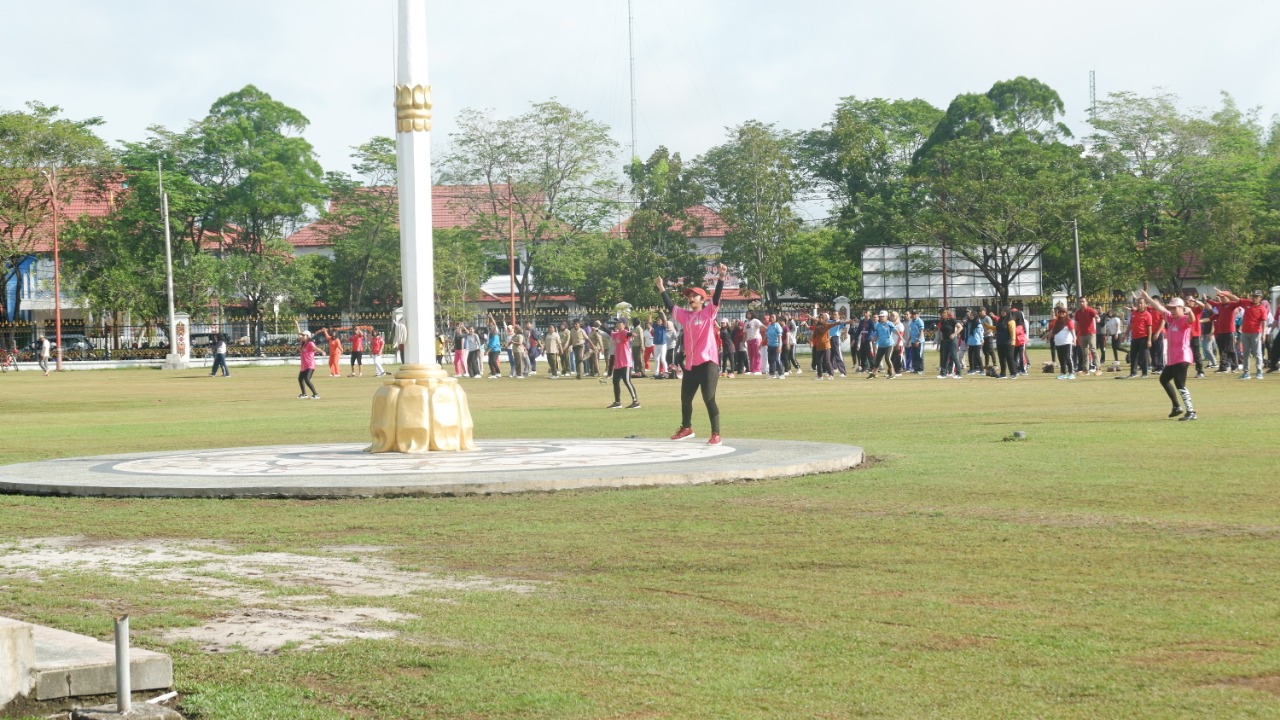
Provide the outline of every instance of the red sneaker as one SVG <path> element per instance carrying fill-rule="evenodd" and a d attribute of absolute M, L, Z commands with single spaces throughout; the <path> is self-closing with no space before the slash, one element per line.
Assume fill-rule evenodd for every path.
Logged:
<path fill-rule="evenodd" d="M 689 427 L 681 427 L 675 434 L 671 436 L 671 440 L 677 441 L 692 438 L 695 436 L 694 431 Z"/>
<path fill-rule="evenodd" d="M 709 440 L 707 444 L 710 446 L 717 446 L 721 444 L 721 437 L 719 433 L 712 433 Z"/>

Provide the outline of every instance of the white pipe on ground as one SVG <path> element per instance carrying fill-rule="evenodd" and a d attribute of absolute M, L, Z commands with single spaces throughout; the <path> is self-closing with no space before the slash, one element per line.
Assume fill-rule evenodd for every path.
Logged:
<path fill-rule="evenodd" d="M 126 614 L 115 619 L 115 653 L 117 700 L 117 713 L 128 713 L 131 709 L 131 682 L 129 654 L 129 616 Z"/>

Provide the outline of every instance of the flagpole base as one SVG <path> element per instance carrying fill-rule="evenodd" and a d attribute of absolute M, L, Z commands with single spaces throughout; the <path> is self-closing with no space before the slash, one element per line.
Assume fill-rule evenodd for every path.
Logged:
<path fill-rule="evenodd" d="M 369 429 L 372 443 L 366 450 L 372 453 L 424 453 L 433 451 L 456 452 L 474 450 L 473 425 L 466 395 L 456 378 L 449 377 L 444 369 L 434 364 L 405 364 L 375 393 Z"/>

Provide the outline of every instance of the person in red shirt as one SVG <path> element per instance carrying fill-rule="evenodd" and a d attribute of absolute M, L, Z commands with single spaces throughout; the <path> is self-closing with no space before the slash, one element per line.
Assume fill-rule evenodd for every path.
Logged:
<path fill-rule="evenodd" d="M 1150 343 L 1149 343 L 1152 372 L 1162 372 L 1165 365 L 1165 322 L 1163 316 L 1157 312 L 1154 306 L 1148 303 L 1147 312 L 1151 319 Z"/>
<path fill-rule="evenodd" d="M 364 331 L 361 327 L 357 327 L 351 339 L 350 370 L 350 377 L 358 377 L 362 376 L 363 368 L 363 359 L 366 337 Z"/>
<path fill-rule="evenodd" d="M 1242 299 L 1227 291 L 1222 291 L 1215 288 L 1215 293 L 1230 300 L 1219 309 L 1228 308 L 1233 315 L 1236 308 L 1241 308 L 1243 312 L 1240 329 L 1242 352 L 1241 362 L 1243 373 L 1239 379 L 1249 379 L 1249 358 L 1255 359 L 1256 379 L 1263 380 L 1263 353 L 1264 335 L 1268 317 L 1268 313 L 1264 301 L 1264 296 L 1262 290 L 1254 290 L 1249 299 Z"/>
<path fill-rule="evenodd" d="M 1145 299 L 1139 299 L 1136 305 L 1129 308 L 1131 312 L 1128 330 L 1131 345 L 1130 350 L 1130 373 L 1126 376 L 1118 376 L 1118 379 L 1131 379 L 1137 377 L 1137 370 L 1141 368 L 1141 375 L 1144 379 L 1149 376 L 1150 364 L 1149 345 L 1153 322 Z"/>
<path fill-rule="evenodd" d="M 1239 306 L 1233 304 L 1215 288 L 1215 295 L 1218 299 L 1207 299 L 1207 304 L 1213 307 L 1215 311 L 1213 322 L 1215 341 L 1218 349 L 1219 361 L 1218 373 L 1224 373 L 1235 369 L 1239 363 L 1235 349 L 1235 309 Z"/>
<path fill-rule="evenodd" d="M 1087 299 L 1081 297 L 1078 309 L 1074 315 L 1075 330 L 1077 334 L 1077 342 L 1079 350 L 1079 367 L 1086 374 L 1092 369 L 1095 375 L 1100 375 L 1101 371 L 1097 362 L 1096 348 L 1097 324 L 1099 317 L 1098 311 L 1088 305 Z"/>
<path fill-rule="evenodd" d="M 1129 375 L 1117 375 L 1116 379 L 1138 378 L 1138 369 L 1142 370 L 1142 377 L 1146 378 L 1151 369 L 1151 343 L 1152 319 L 1148 309 L 1146 300 L 1139 299 L 1136 305 L 1129 305 Z"/>

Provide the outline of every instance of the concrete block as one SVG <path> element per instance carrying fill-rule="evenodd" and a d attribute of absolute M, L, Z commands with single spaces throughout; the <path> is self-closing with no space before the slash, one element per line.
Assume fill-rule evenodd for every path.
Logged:
<path fill-rule="evenodd" d="M 2 709 L 17 697 L 30 695 L 33 683 L 32 668 L 35 662 L 33 627 L 27 623 L 7 618 L 0 617 L 0 709 Z"/>
<path fill-rule="evenodd" d="M 41 626 L 34 626 L 35 661 L 32 670 L 36 700 L 115 694 L 115 664 L 114 645 L 89 637 Z M 173 686 L 172 660 L 166 655 L 138 648 L 130 648 L 131 691 L 163 690 Z"/>

